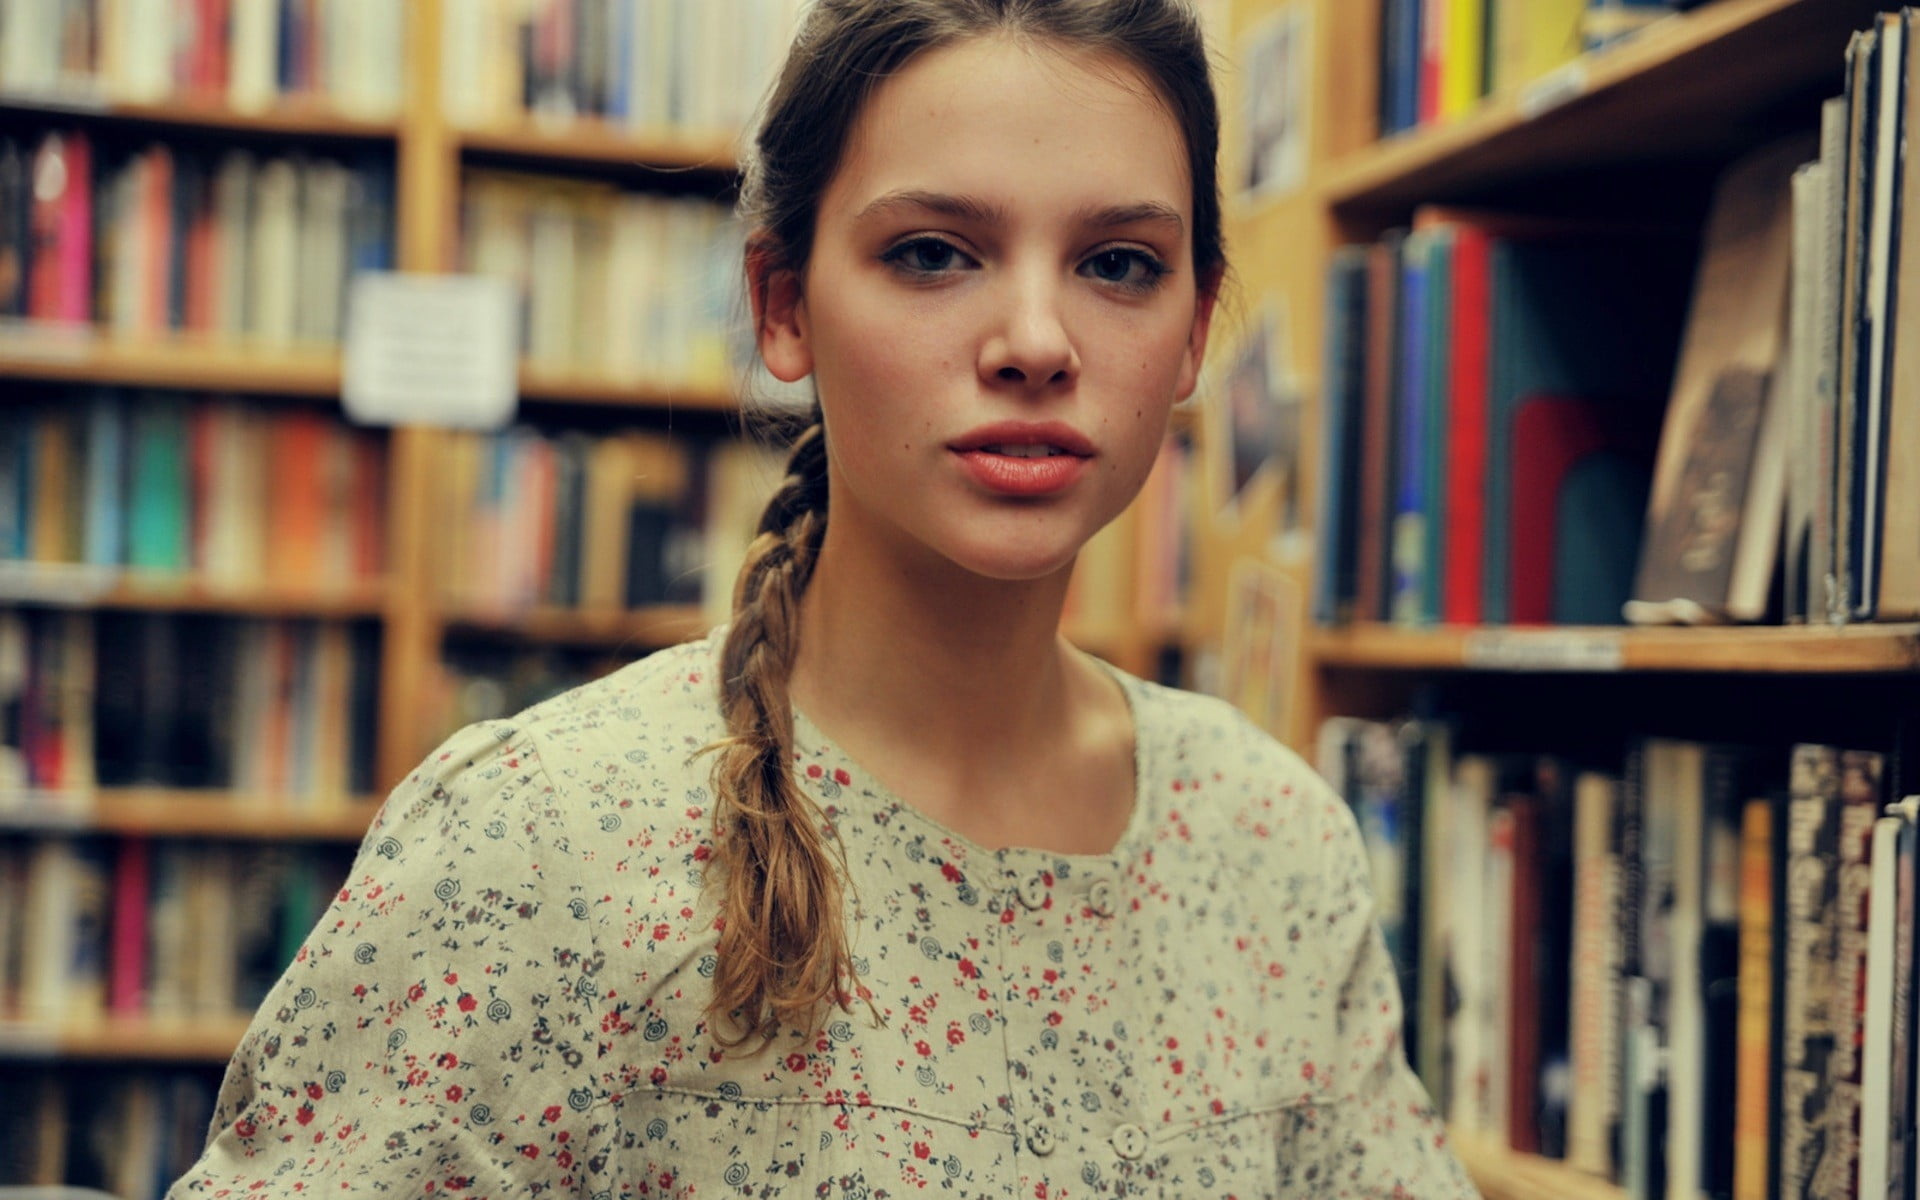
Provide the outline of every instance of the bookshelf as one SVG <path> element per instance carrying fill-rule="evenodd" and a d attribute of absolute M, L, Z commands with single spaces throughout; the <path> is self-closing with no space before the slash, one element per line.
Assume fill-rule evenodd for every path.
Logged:
<path fill-rule="evenodd" d="M 1568 217 L 1622 217 L 1654 227 L 1699 229 L 1714 175 L 1738 154 L 1788 130 L 1811 130 L 1820 100 L 1840 93 L 1848 38 L 1893 5 L 1860 0 L 1716 0 L 1662 19 L 1633 37 L 1490 96 L 1450 119 L 1378 138 L 1382 4 L 1318 0 L 1305 5 L 1312 41 L 1306 115 L 1311 142 L 1304 183 L 1278 195 L 1229 197 L 1229 231 L 1249 308 L 1277 295 L 1288 315 L 1294 367 L 1310 396 L 1303 493 L 1317 510 L 1325 458 L 1318 406 L 1324 399 L 1328 267 L 1336 250 L 1407 226 L 1422 205 L 1442 204 Z M 1315 627 L 1303 601 L 1289 626 L 1300 650 L 1291 701 L 1273 731 L 1310 758 L 1327 717 L 1394 720 L 1426 701 L 1467 705 L 1477 725 L 1499 726 L 1509 710 L 1526 726 L 1620 720 L 1623 712 L 1685 718 L 1706 714 L 1729 739 L 1759 730 L 1820 730 L 1786 736 L 1839 738 L 1851 722 L 1880 736 L 1895 705 L 1909 707 L 1920 675 L 1920 627 L 1910 623 L 1689 628 L 1412 626 L 1371 622 Z M 1243 559 L 1264 560 L 1309 594 L 1319 562 L 1288 558 L 1270 540 L 1282 510 L 1270 497 L 1256 496 L 1231 519 L 1200 519 L 1197 612 L 1186 634 L 1203 647 L 1223 645 L 1230 579 Z M 1495 1200 L 1623 1200 L 1628 1191 L 1556 1161 L 1515 1152 L 1481 1133 L 1460 1131 L 1453 1145 L 1484 1194 Z M 1289 5 L 1279 0 L 1235 0 L 1228 8 L 1226 54 L 1244 77 L 1247 42 Z M 1245 113 L 1227 105 L 1223 178 L 1244 172 Z M 1204 424 L 1202 449 L 1211 458 L 1221 452 Z"/>

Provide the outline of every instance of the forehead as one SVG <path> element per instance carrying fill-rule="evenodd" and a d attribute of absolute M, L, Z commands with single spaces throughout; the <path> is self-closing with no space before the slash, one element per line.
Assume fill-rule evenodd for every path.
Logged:
<path fill-rule="evenodd" d="M 1025 38 L 991 35 L 925 51 L 875 88 L 850 132 L 845 154 L 823 201 L 823 216 L 850 216 L 873 198 L 898 188 L 981 195 L 1007 210 L 1025 215 L 1154 200 L 1191 217 L 1191 193 L 1184 134 L 1147 76 L 1122 58 Z"/>

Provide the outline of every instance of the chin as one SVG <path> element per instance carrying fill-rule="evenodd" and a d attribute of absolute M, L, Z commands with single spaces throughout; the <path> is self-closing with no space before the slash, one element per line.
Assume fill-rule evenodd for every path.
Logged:
<path fill-rule="evenodd" d="M 1031 582 L 1046 579 L 1071 568 L 1085 540 L 1031 540 L 1007 539 L 952 547 L 946 554 L 950 561 L 975 575 L 1005 582 Z"/>

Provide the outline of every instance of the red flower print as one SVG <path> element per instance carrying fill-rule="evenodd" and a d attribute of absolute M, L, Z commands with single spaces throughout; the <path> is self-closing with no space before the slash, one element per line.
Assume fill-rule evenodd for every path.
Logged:
<path fill-rule="evenodd" d="M 363 984 L 358 984 L 353 989 L 353 995 L 358 998 L 363 997 L 367 994 L 367 987 Z"/>
<path fill-rule="evenodd" d="M 317 1100 L 322 1096 L 323 1090 L 320 1084 L 311 1082 L 307 1086 L 306 1090 L 309 1098 Z"/>
<path fill-rule="evenodd" d="M 458 1066 L 458 1060 L 456 1055 L 451 1052 L 444 1052 L 435 1058 L 437 1065 L 443 1069 L 452 1069 Z"/>
<path fill-rule="evenodd" d="M 1168 1037 L 1165 1044 L 1167 1049 L 1174 1050 L 1178 1048 L 1178 1038 Z"/>
<path fill-rule="evenodd" d="M 1175 1075 L 1184 1075 L 1184 1061 L 1179 1059 L 1174 1059 L 1171 1064 L 1171 1069 Z"/>
<path fill-rule="evenodd" d="M 310 1124 L 314 1117 L 314 1112 L 310 1104 L 302 1104 L 295 1114 L 296 1121 L 302 1126 Z"/>
<path fill-rule="evenodd" d="M 696 847 L 693 853 L 693 858 L 698 862 L 704 862 L 710 860 L 712 852 L 710 846 L 703 844 Z"/>
<path fill-rule="evenodd" d="M 924 1057 L 929 1056 L 933 1053 L 931 1045 L 926 1040 L 920 1040 L 915 1043 L 916 1052 Z"/>
<path fill-rule="evenodd" d="M 916 1157 L 922 1160 L 926 1160 L 930 1158 L 931 1154 L 931 1148 L 926 1142 L 914 1142 L 913 1151 Z"/>
<path fill-rule="evenodd" d="M 956 882 L 960 881 L 962 877 L 962 873 L 958 867 L 950 862 L 942 865 L 942 873 L 944 878 L 949 882 Z"/>
<path fill-rule="evenodd" d="M 1057 1011 L 1050 1011 L 1045 1018 L 1047 1025 L 1057 1027 L 1063 1022 L 1063 1015 Z"/>
<path fill-rule="evenodd" d="M 671 927 L 668 923 L 660 922 L 655 925 L 652 932 L 653 940 L 660 942 L 667 940 L 671 934 Z"/>
<path fill-rule="evenodd" d="M 812 764 L 808 766 L 806 773 L 810 779 L 819 779 L 823 777 L 824 773 L 823 768 L 817 764 Z"/>
<path fill-rule="evenodd" d="M 448 986 L 456 985 L 458 981 L 457 973 L 450 972 L 444 976 L 444 981 Z"/>
<path fill-rule="evenodd" d="M 419 983 L 415 983 L 408 988 L 408 998 L 412 1001 L 418 1001 L 424 997 L 425 990 L 423 985 Z"/>
<path fill-rule="evenodd" d="M 455 1084 L 448 1087 L 445 1094 L 449 1102 L 458 1102 L 464 1097 L 464 1090 L 460 1084 Z"/>
<path fill-rule="evenodd" d="M 472 1012 L 477 1006 L 477 998 L 470 993 L 462 992 L 458 1000 L 458 1006 L 462 1012 Z"/>
<path fill-rule="evenodd" d="M 786 1060 L 787 1069 L 795 1074 L 806 1070 L 807 1060 L 804 1054 L 796 1052 L 789 1055 Z"/>
<path fill-rule="evenodd" d="M 555 1122 L 559 1120 L 562 1112 L 561 1106 L 556 1105 L 546 1107 L 543 1114 L 543 1121 L 547 1123 Z"/>
<path fill-rule="evenodd" d="M 1308 1081 L 1312 1081 L 1315 1077 L 1316 1071 L 1315 1065 L 1311 1062 L 1307 1062 L 1302 1065 L 1301 1072 L 1302 1078 Z"/>
<path fill-rule="evenodd" d="M 661 1066 L 655 1066 L 650 1073 L 650 1081 L 655 1086 L 663 1086 L 667 1081 L 668 1075 L 666 1069 Z"/>
<path fill-rule="evenodd" d="M 845 769 L 836 769 L 833 776 L 834 780 L 842 786 L 850 785 L 851 779 L 850 775 Z"/>
<path fill-rule="evenodd" d="M 962 1044 L 965 1040 L 965 1033 L 959 1026 L 955 1025 L 950 1027 L 947 1034 L 947 1038 L 950 1044 L 956 1046 Z"/>
<path fill-rule="evenodd" d="M 1221 1099 L 1216 1099 L 1211 1102 L 1210 1109 L 1214 1115 L 1220 1115 L 1224 1114 L 1224 1103 Z"/>
<path fill-rule="evenodd" d="M 525 1157 L 529 1159 L 537 1159 L 540 1153 L 538 1147 L 532 1144 L 527 1144 L 520 1147 L 520 1153 Z"/>
<path fill-rule="evenodd" d="M 251 1119 L 243 1118 L 236 1122 L 234 1128 L 237 1135 L 243 1139 L 248 1139 L 253 1137 L 258 1130 L 255 1124 Z"/>
<path fill-rule="evenodd" d="M 967 958 L 961 958 L 958 964 L 958 968 L 962 976 L 969 979 L 973 979 L 978 977 L 977 967 Z"/>

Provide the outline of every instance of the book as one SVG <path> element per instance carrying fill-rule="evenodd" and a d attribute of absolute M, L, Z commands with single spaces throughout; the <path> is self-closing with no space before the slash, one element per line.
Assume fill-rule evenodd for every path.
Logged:
<path fill-rule="evenodd" d="M 1740 857 L 1738 1013 L 1733 1153 L 1734 1157 L 1733 1200 L 1766 1200 L 1769 1195 L 1768 1150 L 1768 1114 L 1771 1086 L 1768 1056 L 1768 1032 L 1775 1017 L 1772 1008 L 1773 905 L 1772 888 L 1773 804 L 1765 797 L 1749 800 L 1742 810 Z"/>
<path fill-rule="evenodd" d="M 1663 428 L 1646 518 L 1647 535 L 1628 617 L 1638 623 L 1696 623 L 1720 620 L 1757 620 L 1766 615 L 1785 500 L 1786 442 L 1780 408 L 1768 402 L 1779 377 L 1786 342 L 1784 321 L 1792 256 L 1792 174 L 1813 148 L 1796 137 L 1757 150 L 1728 169 L 1716 189 Z"/>
<path fill-rule="evenodd" d="M 1775 1102 L 1780 1111 L 1779 1189 L 1789 1195 L 1816 1195 L 1812 1189 L 1838 1172 L 1839 1147 L 1832 1146 L 1833 1070 L 1839 1021 L 1834 974 L 1840 803 L 1839 754 L 1834 747 L 1800 743 L 1792 749 L 1787 844 L 1782 1010 L 1778 1021 L 1782 1036 L 1781 1063 Z"/>

